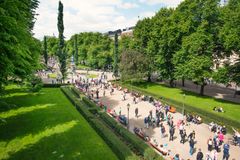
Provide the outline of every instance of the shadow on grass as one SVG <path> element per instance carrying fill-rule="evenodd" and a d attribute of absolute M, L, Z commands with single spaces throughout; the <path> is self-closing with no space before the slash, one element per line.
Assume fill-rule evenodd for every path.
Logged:
<path fill-rule="evenodd" d="M 7 118 L 5 124 L 0 125 L 0 131 L 1 129 L 0 136 L 0 140 L 8 141 L 16 137 L 22 137 L 30 133 L 32 134 L 36 134 L 37 133 L 41 130 L 43 130 L 48 127 L 52 127 L 57 124 L 72 120 L 72 117 L 65 114 L 67 113 L 63 112 L 59 112 L 59 110 L 57 106 L 55 107 L 50 107 L 42 109 L 37 109 L 27 113 L 28 114 L 21 114 Z M 55 117 L 55 113 L 58 111 L 58 118 Z"/>
<path fill-rule="evenodd" d="M 36 103 L 33 99 L 46 93 L 42 92 L 38 93 L 31 93 L 23 92 L 19 95 L 13 95 L 1 98 L 0 100 L 8 104 L 7 107 L 5 104 L 3 107 L 0 103 L 1 111 L 1 112 L 5 112 L 13 109 L 17 109 L 21 107 L 30 107 L 34 105 L 36 105 Z M 43 105 L 47 103 L 43 101 L 42 101 L 37 101 L 38 106 L 39 105 Z"/>
<path fill-rule="evenodd" d="M 45 138 L 66 132 L 75 126 L 78 122 L 79 121 L 69 121 L 71 122 L 66 122 L 62 124 L 59 124 L 53 127 L 49 128 L 46 129 L 34 135 L 30 134 L 23 137 L 18 137 L 10 141 L 6 142 L 6 141 L 1 142 L 0 155 L 0 159 L 8 159 L 12 156 L 13 156 L 19 152 L 20 152 L 27 149 L 32 146 L 38 143 Z M 18 159 L 24 159 L 23 157 L 21 157 Z M 27 159 L 33 159 L 29 157 L 30 158 L 25 158 Z M 17 159 L 17 158 L 13 158 L 13 159 Z M 28 153 L 31 154 L 31 153 L 32 152 Z"/>

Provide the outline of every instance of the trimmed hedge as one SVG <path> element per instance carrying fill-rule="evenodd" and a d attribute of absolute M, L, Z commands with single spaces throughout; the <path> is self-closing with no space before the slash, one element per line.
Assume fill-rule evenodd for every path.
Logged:
<path fill-rule="evenodd" d="M 62 86 L 66 86 L 71 84 L 67 84 L 63 83 L 65 84 L 43 84 L 43 87 L 48 88 L 58 88 Z"/>
<path fill-rule="evenodd" d="M 112 150 L 118 157 L 120 160 L 124 160 L 128 157 L 130 157 L 134 155 L 128 146 L 124 143 L 113 133 L 111 129 L 110 129 L 102 122 L 95 116 L 91 113 L 97 113 L 97 110 L 94 108 L 87 108 L 85 104 L 83 104 L 83 102 L 78 100 L 74 95 L 71 90 L 67 87 L 61 87 L 61 89 L 66 96 L 76 108 L 83 116 L 96 131 L 104 140 L 109 146 Z"/>
<path fill-rule="evenodd" d="M 101 113 L 100 115 L 101 119 L 107 123 L 112 129 L 127 141 L 132 149 L 138 151 L 143 157 L 146 150 L 146 149 L 150 148 L 144 141 L 137 136 L 130 132 L 120 124 L 111 117 L 105 113 Z"/>
<path fill-rule="evenodd" d="M 81 93 L 77 88 L 73 87 L 71 87 L 72 92 L 78 97 L 76 98 L 80 98 Z"/>
<path fill-rule="evenodd" d="M 230 119 L 219 116 L 210 112 L 206 112 L 205 110 L 189 105 L 185 104 L 185 111 L 189 113 L 196 113 L 202 117 L 204 122 L 212 122 L 212 121 L 216 122 L 220 124 L 223 124 L 228 127 L 227 128 L 231 130 L 231 127 L 238 128 L 239 128 L 240 124 L 240 122 L 235 121 Z M 148 92 L 137 87 L 132 85 L 133 86 L 131 86 L 117 82 L 118 83 L 123 86 L 129 89 L 133 89 L 134 92 L 138 92 L 142 94 L 149 95 L 157 99 L 161 99 L 161 101 L 167 103 L 176 107 L 177 111 L 180 112 L 182 111 L 182 103 L 165 97 L 161 95 L 160 97 L 159 95 L 152 93 Z"/>
<path fill-rule="evenodd" d="M 110 127 L 129 144 L 129 146 L 132 150 L 136 151 L 142 156 L 144 156 L 146 150 L 149 149 L 153 150 L 152 148 L 147 145 L 144 141 L 137 136 L 130 132 L 115 120 L 106 113 L 104 112 L 100 112 L 102 113 L 99 113 L 101 119 Z M 83 97 L 85 105 L 86 104 L 91 106 L 91 108 L 95 108 L 97 107 L 95 103 L 94 103 L 88 99 L 84 97 Z"/>
<path fill-rule="evenodd" d="M 106 127 L 106 125 L 97 119 L 91 119 L 90 123 L 91 123 L 93 127 L 105 141 L 110 147 L 113 151 L 118 157 L 119 159 L 124 160 L 127 158 L 125 157 L 133 156 L 133 154 L 129 148 L 129 147 L 125 146 L 127 145 L 123 143 L 110 129 Z"/>

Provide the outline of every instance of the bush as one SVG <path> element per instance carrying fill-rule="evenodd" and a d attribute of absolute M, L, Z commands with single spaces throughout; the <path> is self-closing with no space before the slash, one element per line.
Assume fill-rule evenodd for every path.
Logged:
<path fill-rule="evenodd" d="M 28 87 L 31 92 L 38 92 L 42 89 L 43 85 L 41 78 L 34 75 L 32 75 L 27 78 L 27 82 L 26 86 Z"/>
<path fill-rule="evenodd" d="M 79 98 L 80 98 L 81 93 L 77 88 L 73 87 L 71 87 L 72 92 Z"/>
<path fill-rule="evenodd" d="M 133 154 L 129 148 L 108 128 L 100 121 L 97 119 L 91 119 L 90 123 L 91 123 L 93 127 L 105 141 L 113 151 L 118 157 L 120 160 L 124 160 L 127 158 L 125 157 L 133 156 Z"/>
<path fill-rule="evenodd" d="M 130 132 L 120 124 L 108 115 L 105 113 L 101 113 L 100 116 L 102 120 L 106 123 L 116 132 L 122 137 L 123 137 L 125 141 L 127 141 L 132 149 L 137 151 L 138 152 L 143 156 L 146 149 L 150 149 L 152 150 L 144 141 L 132 133 Z"/>
<path fill-rule="evenodd" d="M 86 105 L 87 107 L 94 108 L 99 111 L 100 109 L 100 107 L 99 107 L 93 102 L 91 100 L 84 96 L 83 98 L 82 96 L 82 100 Z"/>
<path fill-rule="evenodd" d="M 159 159 L 159 155 L 153 150 L 151 149 L 147 149 L 144 153 L 144 159 L 147 160 L 154 160 Z M 163 159 L 162 157 L 161 159 Z"/>
<path fill-rule="evenodd" d="M 43 87 L 48 88 L 58 88 L 62 86 L 66 86 L 71 84 L 67 84 L 63 83 L 65 84 L 43 84 Z"/>
<path fill-rule="evenodd" d="M 92 117 L 93 119 L 93 114 L 90 112 L 89 111 L 87 108 L 81 106 L 84 106 L 84 104 L 76 99 L 76 98 L 68 87 L 61 87 L 61 89 L 65 95 L 71 102 L 76 108 L 84 117 L 85 119 L 90 120 Z"/>

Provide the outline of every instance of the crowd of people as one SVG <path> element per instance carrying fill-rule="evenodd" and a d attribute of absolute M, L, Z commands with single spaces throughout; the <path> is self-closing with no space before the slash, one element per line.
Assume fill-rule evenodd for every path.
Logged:
<path fill-rule="evenodd" d="M 201 116 L 188 114 L 184 117 L 186 118 L 181 119 L 176 123 L 173 122 L 174 117 L 169 113 L 171 106 L 164 104 L 159 100 L 157 100 L 150 96 L 142 95 L 138 93 L 129 94 L 133 104 L 136 104 L 142 101 L 146 101 L 150 103 L 155 106 L 155 110 L 149 110 L 148 116 L 144 117 L 143 123 L 145 128 L 148 129 L 151 127 L 155 128 L 159 128 L 159 133 L 161 136 L 161 138 L 166 138 L 168 135 L 169 141 L 175 141 L 175 137 L 178 136 L 180 137 L 180 143 L 185 144 L 187 141 L 189 145 L 189 154 L 193 155 L 195 149 L 196 139 L 195 140 L 196 134 L 194 130 L 187 134 L 185 127 L 191 123 L 199 124 L 203 122 Z M 114 95 L 115 89 L 122 92 L 122 97 L 120 97 L 120 101 L 125 101 L 129 92 L 128 90 L 118 86 L 108 83 L 106 78 L 103 72 L 99 79 L 85 79 L 81 77 L 75 81 L 76 86 L 81 90 L 86 93 L 88 97 L 97 102 L 99 102 L 100 94 L 99 90 L 102 90 L 102 97 L 106 97 L 106 91 L 109 91 L 109 95 Z M 228 160 L 230 153 L 230 146 L 228 142 L 224 143 L 224 136 L 226 133 L 226 126 L 219 126 L 213 123 L 209 127 L 211 131 L 215 133 L 214 137 L 209 137 L 206 143 L 206 147 L 208 148 L 208 153 L 204 155 L 201 149 L 198 149 L 196 156 L 196 160 L 201 160 L 204 158 L 207 160 L 217 160 L 217 156 L 219 152 L 223 152 L 223 159 Z M 175 160 L 181 160 L 181 155 L 177 154 L 172 158 Z M 139 109 L 137 106 L 135 109 L 135 117 L 138 118 Z M 240 135 L 238 135 L 237 139 L 240 145 Z M 121 106 L 120 108 L 118 116 L 121 116 Z M 140 127 L 139 132 L 145 133 Z M 167 135 L 166 124 L 169 129 Z M 117 116 L 115 109 L 114 111 L 114 115 Z M 175 134 L 178 129 L 179 135 Z M 164 148 L 162 144 L 158 146 Z"/>

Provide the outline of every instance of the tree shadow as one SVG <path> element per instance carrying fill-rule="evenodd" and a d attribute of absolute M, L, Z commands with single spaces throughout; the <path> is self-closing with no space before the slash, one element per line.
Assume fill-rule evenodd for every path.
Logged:
<path fill-rule="evenodd" d="M 70 121 L 62 124 L 55 125 L 55 126 L 50 128 L 46 128 L 46 129 L 41 131 L 34 135 L 30 134 L 20 138 L 18 137 L 10 141 L 1 143 L 5 143 L 3 152 L 1 153 L 0 151 L 0 159 L 6 159 L 10 158 L 17 159 L 12 157 L 18 153 L 24 152 L 26 150 L 30 147 L 35 145 L 44 139 L 48 137 L 54 136 L 68 131 L 75 126 L 78 122 L 79 121 Z M 25 158 L 28 159 L 33 159 L 29 157 L 29 154 L 31 154 L 31 150 L 29 153 L 22 155 L 26 155 L 30 158 Z M 25 159 L 22 157 L 18 159 Z M 37 152 L 33 153 L 36 154 L 36 153 Z M 43 155 L 39 156 L 42 157 L 42 156 Z"/>

